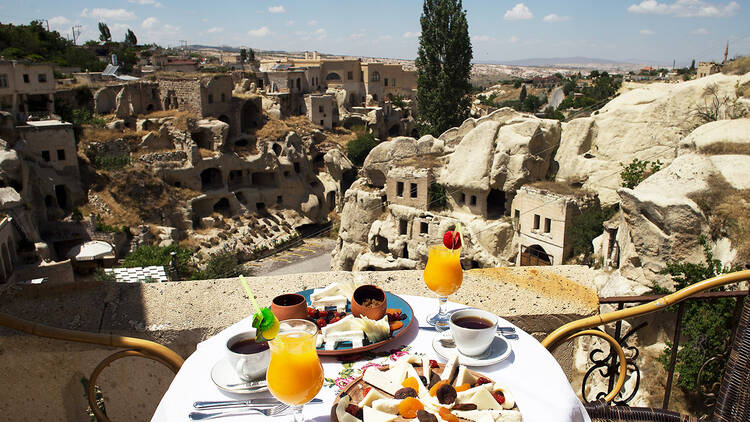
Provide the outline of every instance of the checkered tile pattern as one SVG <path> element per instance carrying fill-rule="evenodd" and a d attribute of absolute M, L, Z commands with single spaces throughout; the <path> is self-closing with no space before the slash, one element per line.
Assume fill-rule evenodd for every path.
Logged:
<path fill-rule="evenodd" d="M 117 268 L 113 269 L 105 269 L 104 271 L 108 273 L 114 273 L 117 282 L 126 282 L 130 283 L 143 282 L 150 278 L 153 281 L 164 282 L 168 281 L 164 266 L 149 266 L 147 267 Z"/>

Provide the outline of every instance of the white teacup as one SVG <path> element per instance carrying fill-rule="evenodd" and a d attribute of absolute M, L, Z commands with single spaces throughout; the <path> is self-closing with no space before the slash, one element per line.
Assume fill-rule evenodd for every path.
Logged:
<path fill-rule="evenodd" d="M 498 320 L 497 316 L 489 312 L 476 309 L 465 309 L 453 313 L 450 318 L 449 323 L 452 335 L 459 352 L 467 356 L 477 356 L 485 353 L 493 341 L 496 335 Z M 469 325 L 467 319 L 475 322 Z M 483 328 L 477 327 L 477 325 L 487 325 Z"/>
<path fill-rule="evenodd" d="M 256 336 L 255 331 L 248 331 L 236 335 L 230 338 L 226 344 L 226 351 L 229 362 L 231 366 L 240 378 L 244 381 L 250 381 L 264 378 L 270 361 L 270 351 L 267 342 L 259 344 L 255 342 Z M 247 346 L 244 351 L 237 348 L 244 343 Z"/>

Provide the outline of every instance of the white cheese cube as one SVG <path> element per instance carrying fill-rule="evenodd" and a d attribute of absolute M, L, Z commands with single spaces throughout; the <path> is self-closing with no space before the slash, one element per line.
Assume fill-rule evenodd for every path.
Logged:
<path fill-rule="evenodd" d="M 489 383 L 487 384 L 483 384 L 479 386 L 474 387 L 462 392 L 457 392 L 457 403 L 466 403 L 475 393 L 481 389 L 485 389 L 491 392 L 495 390 L 493 390 L 494 383 Z"/>
<path fill-rule="evenodd" d="M 471 373 L 466 366 L 460 365 L 459 368 L 454 385 L 459 386 L 465 384 L 474 384 L 478 378 Z"/>
<path fill-rule="evenodd" d="M 469 403 L 473 403 L 477 406 L 477 410 L 498 410 L 502 408 L 489 391 L 485 389 L 480 389 L 469 399 Z"/>
<path fill-rule="evenodd" d="M 400 384 L 393 383 L 386 373 L 374 367 L 368 367 L 363 376 L 363 380 L 367 383 L 386 392 L 387 394 L 395 395 L 396 391 L 401 388 Z"/>
<path fill-rule="evenodd" d="M 371 406 L 374 401 L 380 399 L 384 399 L 388 398 L 388 397 L 375 388 L 371 388 L 359 404 L 360 407 Z"/>
<path fill-rule="evenodd" d="M 441 375 L 441 380 L 451 380 L 455 374 L 457 370 L 458 362 L 458 355 L 454 355 L 447 362 Z"/>

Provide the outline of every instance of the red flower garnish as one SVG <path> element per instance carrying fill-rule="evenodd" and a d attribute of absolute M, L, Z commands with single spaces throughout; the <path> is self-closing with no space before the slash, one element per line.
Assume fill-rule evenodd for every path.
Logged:
<path fill-rule="evenodd" d="M 458 232 L 454 231 L 447 231 L 444 235 L 443 239 L 443 243 L 446 248 L 454 250 L 461 248 L 461 236 Z"/>

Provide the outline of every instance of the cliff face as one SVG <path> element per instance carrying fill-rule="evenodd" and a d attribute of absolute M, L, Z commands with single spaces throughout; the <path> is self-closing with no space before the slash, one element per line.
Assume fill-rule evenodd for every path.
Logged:
<path fill-rule="evenodd" d="M 628 165 L 634 158 L 653 161 L 658 160 L 667 165 L 675 159 L 679 142 L 701 123 L 695 110 L 711 103 L 713 99 L 706 91 L 713 86 L 719 98 L 727 97 L 733 100 L 737 97 L 737 88 L 750 81 L 750 75 L 734 76 L 716 74 L 710 76 L 682 83 L 659 83 L 649 84 L 622 94 L 611 101 L 590 117 L 577 119 L 564 124 L 559 148 L 554 158 L 557 169 L 556 181 L 581 182 L 583 187 L 597 192 L 603 204 L 612 204 L 620 201 L 616 191 L 621 182 L 619 175 L 621 164 Z"/>
<path fill-rule="evenodd" d="M 546 179 L 552 157 L 560 139 L 560 123 L 505 109 L 501 109 L 481 119 L 469 119 L 459 128 L 451 129 L 438 138 L 427 136 L 420 139 L 401 137 L 379 145 L 371 151 L 364 164 L 360 178 L 347 190 L 342 211 L 339 244 L 333 253 L 332 268 L 347 270 L 423 269 L 429 245 L 442 243 L 442 235 L 460 224 L 463 228 L 464 239 L 462 258 L 465 268 L 507 265 L 515 258 L 514 230 L 511 219 L 511 204 L 516 192 L 523 184 Z"/>

